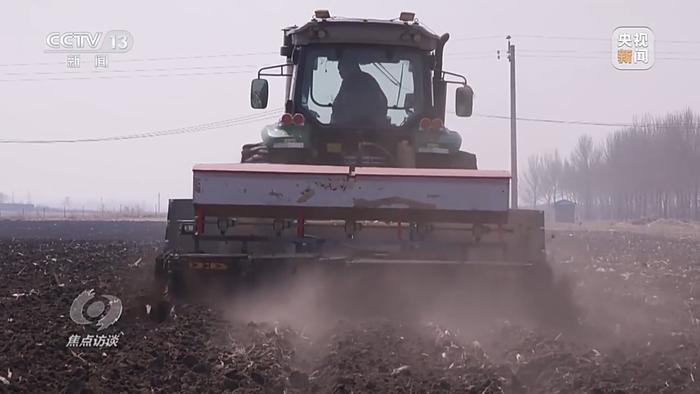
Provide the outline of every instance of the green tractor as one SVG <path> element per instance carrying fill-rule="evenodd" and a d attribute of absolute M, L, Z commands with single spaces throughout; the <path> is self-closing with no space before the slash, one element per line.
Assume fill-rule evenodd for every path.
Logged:
<path fill-rule="evenodd" d="M 402 13 L 397 20 L 340 19 L 331 17 L 327 11 L 316 11 L 314 19 L 302 26 L 285 29 L 281 54 L 286 60 L 281 64 L 261 68 L 251 87 L 251 106 L 266 109 L 270 90 L 265 76 L 285 78 L 284 112 L 279 121 L 262 129 L 262 142 L 244 145 L 240 163 L 196 164 L 193 169 L 193 198 L 170 200 L 165 250 L 155 263 L 160 285 L 176 296 L 222 283 L 239 294 L 282 292 L 281 300 L 294 296 L 281 290 L 305 272 L 317 279 L 303 282 L 305 287 L 316 287 L 321 300 L 329 293 L 341 293 L 337 300 L 353 300 L 353 306 L 365 311 L 382 301 L 394 308 L 415 309 L 418 302 L 430 305 L 477 303 L 519 289 L 515 298 L 531 305 L 545 305 L 552 299 L 552 275 L 545 256 L 544 216 L 540 211 L 509 209 L 510 174 L 503 171 L 478 170 L 475 155 L 461 150 L 461 136 L 445 126 L 447 85 L 456 84 L 454 113 L 464 118 L 472 114 L 473 93 L 464 76 L 443 70 L 443 51 L 450 35 L 438 36 L 419 24 L 412 13 Z M 472 288 L 484 290 L 475 297 Z"/>

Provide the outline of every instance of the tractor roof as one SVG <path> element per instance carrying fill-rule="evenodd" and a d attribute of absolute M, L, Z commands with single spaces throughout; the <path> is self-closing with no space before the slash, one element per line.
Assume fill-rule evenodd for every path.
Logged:
<path fill-rule="evenodd" d="M 309 22 L 300 27 L 291 27 L 285 30 L 293 46 L 301 46 L 313 44 L 372 44 L 405 46 L 417 48 L 422 50 L 431 51 L 437 48 L 439 40 L 438 36 L 414 20 L 411 13 L 409 20 L 404 20 L 404 13 L 400 19 L 385 20 L 331 17 L 325 10 L 326 16 L 317 12 L 316 16 Z"/>

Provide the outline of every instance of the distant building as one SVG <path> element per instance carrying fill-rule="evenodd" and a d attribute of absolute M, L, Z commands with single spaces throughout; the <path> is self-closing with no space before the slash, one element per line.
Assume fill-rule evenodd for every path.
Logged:
<path fill-rule="evenodd" d="M 575 223 L 575 213 L 576 203 L 566 199 L 562 199 L 554 202 L 554 210 L 555 222 L 564 223 Z"/>

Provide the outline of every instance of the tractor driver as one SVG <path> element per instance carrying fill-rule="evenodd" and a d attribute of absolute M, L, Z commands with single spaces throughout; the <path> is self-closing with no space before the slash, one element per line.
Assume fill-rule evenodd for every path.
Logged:
<path fill-rule="evenodd" d="M 346 56 L 339 60 L 338 68 L 342 83 L 332 105 L 332 111 L 331 122 L 335 124 L 350 124 L 378 126 L 387 125 L 387 98 L 376 80 L 369 74 L 361 70 L 358 62 Z"/>

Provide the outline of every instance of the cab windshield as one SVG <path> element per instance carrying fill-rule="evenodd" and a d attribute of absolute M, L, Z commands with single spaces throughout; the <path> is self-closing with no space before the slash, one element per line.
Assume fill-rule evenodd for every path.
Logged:
<path fill-rule="evenodd" d="M 328 125 L 358 127 L 399 127 L 421 112 L 423 107 L 422 62 L 422 52 L 406 48 L 392 48 L 357 46 L 345 46 L 341 48 L 335 47 L 318 47 L 307 50 L 301 92 L 301 105 L 311 117 L 316 118 L 320 123 Z"/>

